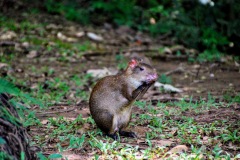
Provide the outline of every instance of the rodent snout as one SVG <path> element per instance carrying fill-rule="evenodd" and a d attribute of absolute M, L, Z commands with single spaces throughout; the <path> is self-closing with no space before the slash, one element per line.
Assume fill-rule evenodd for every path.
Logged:
<path fill-rule="evenodd" d="M 159 76 L 155 73 L 153 74 L 148 74 L 147 77 L 147 83 L 151 83 L 156 81 L 158 77 Z"/>

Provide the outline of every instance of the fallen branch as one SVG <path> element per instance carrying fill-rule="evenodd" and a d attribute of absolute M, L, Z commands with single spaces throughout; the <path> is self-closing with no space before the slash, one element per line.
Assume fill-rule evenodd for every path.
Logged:
<path fill-rule="evenodd" d="M 192 103 L 196 103 L 200 101 L 198 100 L 186 98 L 182 98 L 170 97 L 166 97 L 160 98 L 162 97 L 155 99 L 153 99 L 151 98 L 155 98 L 153 97 L 150 98 L 152 99 L 147 99 L 147 101 L 153 102 L 152 103 L 153 105 L 157 104 L 159 102 L 164 103 L 169 102 L 173 102 L 184 101 L 190 103 L 191 102 Z"/>
<path fill-rule="evenodd" d="M 0 136 L 4 141 L 5 142 L 1 144 L 0 150 L 4 152 L 8 155 L 12 157 L 11 159 L 22 159 L 23 153 L 24 155 L 24 159 L 27 160 L 37 159 L 36 155 L 29 144 L 30 142 L 30 138 L 24 127 L 23 127 L 18 118 L 18 113 L 15 106 L 10 103 L 9 102 L 9 97 L 4 94 L 0 94 L 0 112 L 2 113 L 0 116 Z"/>
<path fill-rule="evenodd" d="M 168 76 L 175 73 L 183 73 L 185 71 L 183 67 L 181 66 L 179 66 L 179 67 L 173 70 L 165 72 L 165 75 Z"/>
<path fill-rule="evenodd" d="M 76 108 L 74 107 L 72 107 L 72 108 L 64 110 L 53 111 L 47 112 L 37 112 L 36 115 L 39 116 L 47 116 L 49 114 L 54 114 L 68 112 L 72 111 Z"/>
<path fill-rule="evenodd" d="M 1 43 L 0 41 L 0 45 L 1 47 L 14 46 L 18 43 L 17 42 L 11 41 L 2 41 Z"/>

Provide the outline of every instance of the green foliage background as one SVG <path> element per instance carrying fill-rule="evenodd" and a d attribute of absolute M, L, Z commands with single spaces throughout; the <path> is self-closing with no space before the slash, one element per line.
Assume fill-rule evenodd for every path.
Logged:
<path fill-rule="evenodd" d="M 168 33 L 175 38 L 178 43 L 181 43 L 189 47 L 193 47 L 199 50 L 218 54 L 219 51 L 224 52 L 229 48 L 229 43 L 232 42 L 236 46 L 240 41 L 239 33 L 240 31 L 240 7 L 240 0 L 234 0 L 229 1 L 223 0 L 214 1 L 214 6 L 201 4 L 198 0 L 194 0 L 190 1 L 186 0 L 113 0 L 94 0 L 90 1 L 84 0 L 45 0 L 44 7 L 49 13 L 56 14 L 60 14 L 66 17 L 67 19 L 76 21 L 83 24 L 93 24 L 100 25 L 106 22 L 118 25 L 127 25 L 133 28 L 151 33 L 152 36 L 156 36 Z M 155 19 L 156 23 L 152 24 L 149 22 L 151 18 Z"/>

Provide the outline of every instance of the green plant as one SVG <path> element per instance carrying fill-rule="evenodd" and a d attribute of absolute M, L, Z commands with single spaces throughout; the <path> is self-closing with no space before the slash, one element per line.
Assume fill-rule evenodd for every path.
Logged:
<path fill-rule="evenodd" d="M 94 137 L 93 136 L 91 141 L 89 141 L 89 143 L 92 147 L 96 147 L 97 148 L 102 152 L 103 152 L 104 155 L 107 155 L 108 153 L 108 151 L 112 151 L 113 153 L 114 148 L 115 150 L 118 144 L 118 143 L 119 142 L 115 141 L 111 143 L 106 142 L 108 143 L 106 143 L 101 140 L 99 140 Z"/>
<path fill-rule="evenodd" d="M 29 94 L 24 93 L 16 87 L 13 84 L 2 78 L 0 78 L 0 93 L 8 93 L 15 96 L 22 98 L 22 100 L 26 103 L 33 103 L 38 105 L 42 107 L 43 107 L 43 104 L 38 100 L 30 96 L 29 95 Z M 12 100 L 13 103 L 17 101 Z"/>
<path fill-rule="evenodd" d="M 125 57 L 121 54 L 117 54 L 115 57 L 116 60 L 118 65 L 117 67 L 120 71 L 121 70 L 125 69 L 127 65 L 127 61 Z"/>
<path fill-rule="evenodd" d="M 198 55 L 197 60 L 197 61 L 202 62 L 209 61 L 213 62 L 214 61 L 220 61 L 223 56 L 222 52 L 221 54 L 217 49 L 212 49 L 208 50 L 208 49 Z"/>
<path fill-rule="evenodd" d="M 88 24 L 90 19 L 89 18 L 89 10 L 87 10 L 83 8 L 77 8 L 76 2 L 72 1 L 62 1 L 50 0 L 46 0 L 44 4 L 48 12 L 52 13 L 56 13 L 61 14 L 66 18 L 70 20 L 72 20 L 80 22 L 83 24 Z"/>
<path fill-rule="evenodd" d="M 225 142 L 231 141 L 231 142 L 235 143 L 236 142 L 240 142 L 240 138 L 239 131 L 237 130 L 232 131 L 234 132 L 230 132 L 227 134 L 222 134 L 218 137 L 221 137 L 224 141 Z"/>
<path fill-rule="evenodd" d="M 57 159 L 62 158 L 62 155 L 61 154 L 53 153 L 55 154 L 50 154 L 48 157 L 44 156 L 42 152 L 39 152 L 38 151 L 37 156 L 40 160 L 44 160 Z"/>
<path fill-rule="evenodd" d="M 161 83 L 166 84 L 171 84 L 172 82 L 171 78 L 167 76 L 164 74 L 163 74 L 159 77 L 158 81 Z"/>
<path fill-rule="evenodd" d="M 67 137 L 69 140 L 69 144 L 68 148 L 81 148 L 83 144 L 85 141 L 85 134 L 84 134 L 80 137 L 76 137 L 72 135 L 68 135 Z"/>
<path fill-rule="evenodd" d="M 232 102 L 235 103 L 233 102 L 240 103 L 240 94 L 234 95 L 233 95 L 229 92 L 228 92 L 224 94 L 223 97 L 226 101 L 231 102 Z"/>
<path fill-rule="evenodd" d="M 58 0 L 46 0 L 44 6 L 49 13 L 60 14 L 64 16 L 68 19 L 80 22 L 83 24 L 100 24 L 106 22 L 114 23 L 120 25 L 127 25 L 136 29 L 150 32 L 154 36 L 167 33 L 173 35 L 177 42 L 192 47 L 200 49 L 203 52 L 207 52 L 213 54 L 213 52 L 224 52 L 229 42 L 229 37 L 234 40 L 236 39 L 240 23 L 238 19 L 234 18 L 239 16 L 239 11 L 240 5 L 234 1 L 228 2 L 222 0 L 215 2 L 214 8 L 208 5 L 204 5 L 197 1 L 193 1 L 188 3 L 184 1 L 170 1 L 164 0 L 160 2 L 156 0 L 142 1 L 131 0 L 129 1 L 125 0 L 117 1 L 119 0 L 107 1 L 100 0 L 86 1 L 82 1 L 79 3 L 76 1 Z M 226 11 L 231 10 L 231 13 Z"/>
<path fill-rule="evenodd" d="M 17 30 L 17 26 L 15 21 L 11 19 L 8 19 L 10 18 L 3 16 L 1 13 L 0 16 L 0 27 L 3 27 L 5 31 L 6 30 L 10 30 L 15 31 Z"/>
<path fill-rule="evenodd" d="M 14 158 L 8 154 L 2 151 L 0 151 L 0 159 L 13 160 Z"/>

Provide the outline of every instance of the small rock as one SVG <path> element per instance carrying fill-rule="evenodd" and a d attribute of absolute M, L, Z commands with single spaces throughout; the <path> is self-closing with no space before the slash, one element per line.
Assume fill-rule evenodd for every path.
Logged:
<path fill-rule="evenodd" d="M 77 154 L 66 153 L 62 153 L 63 159 L 73 160 L 77 160 L 82 159 L 82 156 Z"/>
<path fill-rule="evenodd" d="M 157 144 L 156 145 L 159 147 L 166 146 L 172 146 L 170 145 L 174 144 L 174 142 L 169 140 L 158 140 L 154 141 L 155 140 L 151 141 Z"/>
<path fill-rule="evenodd" d="M 211 72 L 210 77 L 213 78 L 214 76 L 213 72 L 212 74 Z"/>
<path fill-rule="evenodd" d="M 33 50 L 28 53 L 30 54 L 27 54 L 27 58 L 34 58 L 38 56 L 38 52 L 35 50 Z"/>
<path fill-rule="evenodd" d="M 46 26 L 46 29 L 52 30 L 56 30 L 60 28 L 60 27 L 55 24 L 50 24 Z"/>
<path fill-rule="evenodd" d="M 149 21 L 151 25 L 152 24 L 156 24 L 156 21 L 152 16 Z"/>
<path fill-rule="evenodd" d="M 47 45 L 52 46 L 56 46 L 56 43 L 51 41 L 50 40 L 47 44 Z"/>
<path fill-rule="evenodd" d="M 108 23 L 104 23 L 104 28 L 107 30 L 111 30 L 113 28 L 111 24 Z"/>
<path fill-rule="evenodd" d="M 69 25 L 68 30 L 74 32 L 76 31 L 76 27 L 74 26 L 70 26 Z"/>
<path fill-rule="evenodd" d="M 202 140 L 203 145 L 204 144 L 208 144 L 209 137 L 208 136 L 204 136 Z"/>
<path fill-rule="evenodd" d="M 156 87 L 160 87 L 158 88 L 162 87 L 164 90 L 168 91 L 175 92 L 179 93 L 183 91 L 182 90 L 177 88 L 173 86 L 168 84 L 164 84 L 157 82 L 153 85 Z"/>
<path fill-rule="evenodd" d="M 49 121 L 45 119 L 41 121 L 41 124 L 46 125 Z"/>
<path fill-rule="evenodd" d="M 193 66 L 194 69 L 199 69 L 200 67 L 200 65 L 198 64 L 196 64 L 194 65 Z"/>
<path fill-rule="evenodd" d="M 101 78 L 106 76 L 109 75 L 109 71 L 106 69 L 91 69 L 87 71 L 87 74 L 90 74 L 94 77 Z"/>
<path fill-rule="evenodd" d="M 23 52 L 24 51 L 24 47 L 22 47 L 22 45 L 18 43 L 14 46 L 14 50 L 18 52 Z"/>
<path fill-rule="evenodd" d="M 11 31 L 6 31 L 8 32 L 4 33 L 0 36 L 0 40 L 11 40 L 17 37 L 17 34 L 15 32 Z"/>
<path fill-rule="evenodd" d="M 0 63 L 0 69 L 8 66 L 8 64 L 4 63 Z"/>
<path fill-rule="evenodd" d="M 164 53 L 172 54 L 172 52 L 170 48 L 166 47 L 164 49 Z"/>
<path fill-rule="evenodd" d="M 116 33 L 122 35 L 123 34 L 127 34 L 134 35 L 135 31 L 129 27 L 127 26 L 120 26 L 120 27 L 116 29 Z"/>
<path fill-rule="evenodd" d="M 22 47 L 29 48 L 30 45 L 29 42 L 23 42 L 22 45 Z"/>
<path fill-rule="evenodd" d="M 201 76 L 201 80 L 205 80 L 207 78 L 205 76 Z"/>
<path fill-rule="evenodd" d="M 90 32 L 88 32 L 87 35 L 88 38 L 92 40 L 100 42 L 103 41 L 103 38 L 100 36 L 94 33 Z"/>
<path fill-rule="evenodd" d="M 60 32 L 59 33 L 58 31 L 57 36 L 60 40 L 66 40 L 67 38 L 65 35 Z"/>
<path fill-rule="evenodd" d="M 84 36 L 86 34 L 83 32 L 78 32 L 74 35 L 79 38 L 80 38 Z"/>
<path fill-rule="evenodd" d="M 229 47 L 234 47 L 234 43 L 232 42 L 230 42 L 229 45 Z"/>
<path fill-rule="evenodd" d="M 188 149 L 189 148 L 185 145 L 179 145 L 177 146 L 176 146 L 169 151 L 168 153 L 179 153 L 186 152 Z"/>
<path fill-rule="evenodd" d="M 235 61 L 235 65 L 236 67 L 240 67 L 240 64 L 239 63 Z"/>
<path fill-rule="evenodd" d="M 69 37 L 65 40 L 68 42 L 77 42 L 77 39 L 75 38 Z"/>
<path fill-rule="evenodd" d="M 106 68 L 103 68 L 105 69 L 89 69 L 87 72 L 87 74 L 91 74 L 93 77 L 100 78 L 104 77 L 108 75 L 113 75 L 117 73 L 115 72 L 117 71 Z"/>
<path fill-rule="evenodd" d="M 204 158 L 203 154 L 191 154 L 187 156 L 187 159 L 204 159 Z"/>
<path fill-rule="evenodd" d="M 16 72 L 21 73 L 23 72 L 23 69 L 19 68 L 18 69 L 17 67 Z"/>

